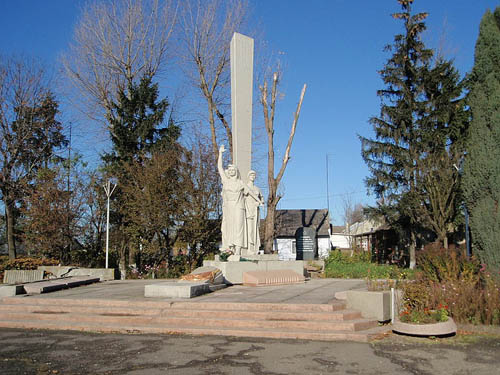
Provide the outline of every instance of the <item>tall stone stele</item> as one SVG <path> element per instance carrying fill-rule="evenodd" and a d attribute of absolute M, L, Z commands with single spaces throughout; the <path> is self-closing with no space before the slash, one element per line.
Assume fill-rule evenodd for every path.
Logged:
<path fill-rule="evenodd" d="M 254 44 L 253 39 L 235 32 L 231 41 L 230 50 L 231 82 L 232 131 L 233 149 L 233 163 L 224 170 L 222 164 L 222 154 L 225 150 L 222 145 L 219 154 L 218 169 L 223 185 L 222 193 L 223 197 L 222 242 L 222 249 L 232 251 L 236 256 L 257 254 L 260 244 L 260 239 L 258 235 L 259 212 L 258 207 L 264 204 L 262 193 L 254 184 L 255 172 L 251 170 L 252 146 L 252 102 L 253 80 L 253 52 Z"/>
<path fill-rule="evenodd" d="M 232 133 L 233 151 L 233 162 L 237 167 L 244 182 L 247 182 L 248 173 L 251 169 L 252 143 L 252 103 L 253 81 L 253 55 L 254 43 L 253 39 L 238 33 L 234 33 L 231 43 L 230 50 L 231 86 Z"/>

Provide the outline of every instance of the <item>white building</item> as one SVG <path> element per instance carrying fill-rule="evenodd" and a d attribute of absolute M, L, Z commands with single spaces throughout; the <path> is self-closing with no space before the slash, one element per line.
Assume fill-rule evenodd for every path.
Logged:
<path fill-rule="evenodd" d="M 346 228 L 343 226 L 332 226 L 331 236 L 330 236 L 332 248 L 337 249 L 350 249 L 350 242 L 349 235 L 346 234 Z"/>

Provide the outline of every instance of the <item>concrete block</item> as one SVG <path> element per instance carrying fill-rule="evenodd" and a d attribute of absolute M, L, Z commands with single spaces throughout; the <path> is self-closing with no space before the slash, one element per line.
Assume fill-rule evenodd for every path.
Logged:
<path fill-rule="evenodd" d="M 86 276 L 99 277 L 100 281 L 105 281 L 114 280 L 115 268 L 109 268 L 108 269 L 102 268 L 82 268 L 67 266 L 39 266 L 38 269 L 43 270 L 47 272 L 51 272 L 56 278 L 71 276 Z"/>
<path fill-rule="evenodd" d="M 356 291 L 352 290 L 346 292 L 346 296 L 347 308 L 353 309 L 361 312 L 364 318 L 369 318 L 376 319 L 379 321 L 386 321 L 391 319 L 391 291 Z"/>
<path fill-rule="evenodd" d="M 291 270 L 286 269 L 284 270 L 260 271 L 249 271 L 243 273 L 243 285 L 254 286 L 279 285 L 298 283 L 305 282 L 304 276 L 295 272 Z"/>
<path fill-rule="evenodd" d="M 278 261 L 279 259 L 279 255 L 277 254 L 263 254 L 259 255 L 243 255 L 242 257 L 245 259 L 249 260 L 268 261 L 272 260 L 274 261 Z"/>
<path fill-rule="evenodd" d="M 166 282 L 147 285 L 145 286 L 144 297 L 156 297 L 179 298 L 190 298 L 210 292 L 210 285 L 207 283 L 193 282 Z"/>
<path fill-rule="evenodd" d="M 243 273 L 251 271 L 265 271 L 284 270 L 286 269 L 291 270 L 301 275 L 304 275 L 304 261 L 275 261 L 271 260 L 265 261 L 261 261 L 257 260 L 253 261 L 227 262 L 205 260 L 203 263 L 204 266 L 212 266 L 222 270 L 226 284 L 243 284 Z"/>
<path fill-rule="evenodd" d="M 74 276 L 76 277 L 71 277 L 59 280 L 61 283 L 65 283 L 68 287 L 72 288 L 73 287 L 77 287 L 83 285 L 87 285 L 101 281 L 99 277 L 85 276 Z"/>
<path fill-rule="evenodd" d="M 21 283 L 40 281 L 44 279 L 44 270 L 39 269 L 35 270 L 6 270 L 4 276 L 4 283 L 7 284 L 23 284 Z"/>
<path fill-rule="evenodd" d="M 51 292 L 59 290 L 68 288 L 67 283 L 58 281 L 43 281 L 41 282 L 37 282 L 26 284 L 25 283 L 24 288 L 27 294 L 38 294 Z"/>
<path fill-rule="evenodd" d="M 0 298 L 5 297 L 9 297 L 21 294 L 24 294 L 25 292 L 23 285 L 0 285 Z"/>

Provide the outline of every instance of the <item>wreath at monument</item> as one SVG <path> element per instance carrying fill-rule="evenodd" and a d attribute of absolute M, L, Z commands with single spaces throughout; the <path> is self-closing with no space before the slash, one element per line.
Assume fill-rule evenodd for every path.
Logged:
<path fill-rule="evenodd" d="M 225 250 L 221 250 L 219 256 L 220 261 L 226 262 L 230 256 L 234 254 L 231 250 L 227 249 Z"/>

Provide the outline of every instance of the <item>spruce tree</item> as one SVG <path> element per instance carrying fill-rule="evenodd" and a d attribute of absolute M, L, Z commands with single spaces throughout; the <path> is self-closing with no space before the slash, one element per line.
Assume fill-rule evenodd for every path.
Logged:
<path fill-rule="evenodd" d="M 158 84 L 153 84 L 150 77 L 146 76 L 141 79 L 139 84 L 130 84 L 127 90 L 120 90 L 118 94 L 118 102 L 112 104 L 112 111 L 108 116 L 108 120 L 111 131 L 111 138 L 113 149 L 112 153 L 104 155 L 104 159 L 107 164 L 116 166 L 121 163 L 131 161 L 146 155 L 150 155 L 153 150 L 166 149 L 176 142 L 180 134 L 179 127 L 170 120 L 165 124 L 164 118 L 169 105 L 167 99 L 158 100 Z"/>
<path fill-rule="evenodd" d="M 470 224 L 473 247 L 473 251 L 477 252 L 482 262 L 486 264 L 492 269 L 499 270 L 500 266 L 500 117 L 500 7 L 493 12 L 487 11 L 482 19 L 475 49 L 475 59 L 469 82 L 470 91 L 467 98 L 471 111 L 472 118 L 468 136 L 468 146 L 464 166 L 463 189 L 467 207 L 470 213 Z"/>
<path fill-rule="evenodd" d="M 113 194 L 113 209 L 111 215 L 111 220 L 116 230 L 115 234 L 120 238 L 119 252 L 120 268 L 123 278 L 127 258 L 132 259 L 134 251 L 142 246 L 143 240 L 147 245 L 153 242 L 155 237 L 152 233 L 157 227 L 148 226 L 141 222 L 142 217 L 141 210 L 132 209 L 130 203 L 133 199 L 131 192 L 143 193 L 148 194 L 150 188 L 156 192 L 160 189 L 166 193 L 171 191 L 162 184 L 163 188 L 158 185 L 165 182 L 165 174 L 158 174 L 160 179 L 153 181 L 144 181 L 144 174 L 148 174 L 158 158 L 168 154 L 169 160 L 169 165 L 163 165 L 164 171 L 168 176 L 171 186 L 177 186 L 178 172 L 172 167 L 173 159 L 181 157 L 180 148 L 177 141 L 180 134 L 180 128 L 170 119 L 165 122 L 165 116 L 169 105 L 166 99 L 159 100 L 158 85 L 153 84 L 149 76 L 144 76 L 139 84 L 131 83 L 127 89 L 118 91 L 118 101 L 112 104 L 112 111 L 108 116 L 112 145 L 112 151 L 103 157 L 107 171 L 118 180 L 117 188 Z M 164 221 L 164 229 L 168 234 L 170 222 Z M 157 204 L 162 204 L 168 200 L 164 195 Z M 164 216 L 169 215 L 171 206 L 165 208 Z M 145 185 L 148 183 L 157 183 L 154 187 Z M 143 204 L 153 203 L 144 200 Z M 167 250 L 162 248 L 162 253 Z M 143 207 L 145 211 L 149 207 Z"/>
<path fill-rule="evenodd" d="M 375 133 L 375 139 L 360 137 L 362 144 L 362 155 L 372 174 L 365 180 L 369 189 L 373 190 L 379 199 L 378 211 L 384 215 L 392 224 L 400 223 L 407 231 L 410 253 L 410 266 L 414 267 L 418 224 L 413 218 L 411 210 L 415 205 L 416 193 L 417 161 L 419 157 L 419 150 L 416 144 L 418 137 L 419 125 L 417 121 L 418 114 L 425 110 L 424 87 L 424 75 L 433 56 L 432 51 L 424 46 L 420 36 L 425 29 L 425 20 L 427 13 L 412 14 L 411 10 L 412 0 L 400 0 L 402 12 L 393 14 L 393 18 L 403 20 L 405 33 L 396 35 L 393 44 L 386 47 L 386 51 L 394 53 L 380 72 L 385 88 L 376 92 L 382 101 L 380 116 L 369 119 Z"/>
<path fill-rule="evenodd" d="M 416 163 L 416 204 L 411 211 L 413 217 L 423 228 L 436 234 L 437 239 L 448 249 L 448 234 L 456 229 L 455 223 L 460 217 L 460 193 L 459 189 L 460 177 L 458 169 L 465 147 L 465 134 L 468 124 L 467 114 L 463 97 L 464 83 L 450 61 L 439 58 L 431 69 L 424 74 L 424 90 L 425 106 L 417 118 L 419 136 L 415 143 L 419 153 L 419 157 Z"/>

